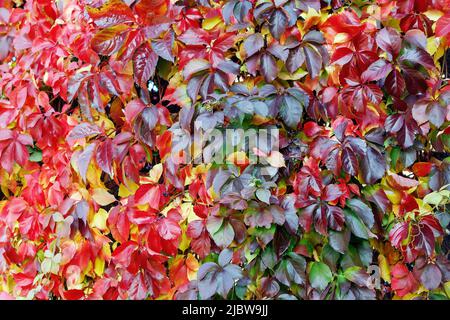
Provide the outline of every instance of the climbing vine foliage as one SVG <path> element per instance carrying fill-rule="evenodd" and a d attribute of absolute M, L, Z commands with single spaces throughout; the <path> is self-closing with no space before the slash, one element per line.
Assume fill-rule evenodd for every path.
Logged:
<path fill-rule="evenodd" d="M 449 231 L 450 213 L 450 90 L 446 49 L 450 47 L 450 1 L 444 0 L 69 0 L 0 0 L 0 299 L 446 299 L 450 297 Z M 276 150 L 246 145 L 238 134 L 217 144 L 199 138 L 199 132 L 238 130 L 271 133 Z M 212 156 L 217 146 L 231 145 L 221 159 Z"/>

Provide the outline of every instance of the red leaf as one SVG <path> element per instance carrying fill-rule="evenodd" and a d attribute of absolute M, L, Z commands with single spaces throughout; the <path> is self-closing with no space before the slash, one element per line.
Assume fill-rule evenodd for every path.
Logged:
<path fill-rule="evenodd" d="M 333 63 L 340 65 L 345 65 L 351 61 L 353 57 L 354 52 L 349 48 L 345 47 L 341 47 L 337 49 L 336 49 L 334 53 L 331 58 L 330 62 Z"/>
<path fill-rule="evenodd" d="M 388 183 L 394 188 L 398 190 L 408 190 L 419 185 L 419 182 L 415 180 L 404 177 L 401 176 L 394 173 L 390 175 L 387 178 Z"/>
<path fill-rule="evenodd" d="M 302 210 L 299 215 L 299 222 L 300 224 L 304 229 L 307 233 L 311 230 L 311 226 L 313 221 L 313 214 L 317 207 L 318 206 L 314 204 L 312 205 L 311 205 Z"/>
<path fill-rule="evenodd" d="M 392 70 L 392 65 L 385 60 L 383 59 L 379 59 L 373 63 L 362 73 L 361 78 L 363 82 L 377 81 L 378 80 L 386 78 L 386 77 Z"/>
<path fill-rule="evenodd" d="M 421 65 L 431 70 L 436 69 L 433 59 L 428 52 L 423 49 L 419 48 L 409 48 L 407 47 L 402 50 L 402 54 L 399 59 L 400 62 L 405 62 L 412 63 L 416 65 Z"/>
<path fill-rule="evenodd" d="M 125 116 L 128 123 L 132 123 L 136 116 L 141 113 L 144 108 L 146 107 L 144 103 L 138 98 L 131 101 L 126 105 L 125 110 Z"/>
<path fill-rule="evenodd" d="M 118 51 L 122 46 L 130 29 L 130 26 L 123 24 L 119 24 L 103 29 L 95 34 L 91 41 L 92 47 L 98 54 L 107 56 L 112 54 Z"/>
<path fill-rule="evenodd" d="M 33 145 L 33 139 L 28 135 L 20 134 L 16 131 L 11 130 L 7 129 L 0 129 L 0 155 L 1 165 L 8 173 L 12 173 L 14 162 L 24 167 L 29 158 L 29 154 L 26 145 L 30 146 Z"/>
<path fill-rule="evenodd" d="M 146 89 L 148 80 L 153 76 L 155 71 L 158 60 L 158 55 L 153 51 L 148 43 L 145 43 L 137 49 L 134 53 L 133 58 L 133 62 L 134 78 L 138 85 Z"/>
<path fill-rule="evenodd" d="M 130 223 L 126 213 L 120 211 L 118 207 L 114 207 L 110 212 L 107 221 L 109 227 L 114 238 L 118 241 L 122 243 L 126 242 L 128 240 L 130 229 Z"/>
<path fill-rule="evenodd" d="M 343 194 L 339 185 L 335 184 L 331 184 L 326 186 L 322 194 L 322 199 L 325 201 L 329 201 L 331 202 L 336 200 Z"/>
<path fill-rule="evenodd" d="M 409 225 L 407 222 L 403 222 L 395 225 L 391 230 L 389 234 L 389 237 L 390 241 L 394 247 L 398 248 L 402 245 L 402 241 L 407 238 L 408 234 L 408 229 Z"/>
<path fill-rule="evenodd" d="M 164 159 L 168 153 L 170 153 L 172 145 L 172 134 L 171 132 L 167 130 L 161 135 L 157 136 L 156 142 L 156 146 L 159 152 L 160 158 Z"/>
<path fill-rule="evenodd" d="M 189 62 L 183 69 L 182 73 L 185 80 L 189 80 L 193 76 L 198 73 L 203 72 L 207 70 L 211 67 L 210 63 L 206 60 L 202 59 L 193 59 L 189 61 Z"/>
<path fill-rule="evenodd" d="M 187 45 L 194 45 L 198 46 L 203 45 L 208 45 L 211 41 L 213 39 L 211 35 L 206 30 L 199 28 L 195 29 L 189 29 L 177 38 L 181 41 Z"/>
<path fill-rule="evenodd" d="M 161 191 L 159 185 L 145 184 L 140 186 L 138 190 L 136 192 L 134 197 L 136 204 L 140 205 L 145 204 L 149 204 L 151 208 L 158 210 L 159 208 L 159 204 L 161 196 Z"/>
<path fill-rule="evenodd" d="M 207 230 L 206 229 L 206 220 L 196 220 L 189 223 L 187 231 L 187 236 L 191 238 L 191 242 L 192 250 L 202 258 L 203 258 L 209 254 L 211 246 L 211 241 Z"/>
<path fill-rule="evenodd" d="M 131 222 L 137 225 L 148 224 L 149 224 L 153 223 L 156 219 L 156 214 L 157 213 L 152 210 L 142 211 L 132 209 L 128 211 L 128 217 L 130 221 Z"/>
<path fill-rule="evenodd" d="M 445 233 L 439 221 L 432 215 L 427 215 L 421 218 L 420 224 L 426 225 L 432 230 L 436 237 L 440 236 Z"/>
<path fill-rule="evenodd" d="M 419 208 L 418 204 L 415 198 L 409 194 L 405 192 L 402 192 L 402 196 L 400 204 L 400 208 L 399 213 L 400 215 L 404 215 L 405 213 L 415 211 L 413 210 L 418 210 Z"/>
<path fill-rule="evenodd" d="M 358 161 L 356 156 L 352 149 L 347 147 L 343 149 L 342 154 L 342 166 L 345 172 L 353 176 L 357 174 L 359 170 L 358 167 Z"/>
<path fill-rule="evenodd" d="M 122 268 L 124 268 L 128 267 L 131 261 L 131 256 L 134 251 L 138 248 L 138 244 L 136 242 L 132 241 L 127 241 L 116 248 L 112 254 L 112 261 L 118 266 Z"/>
<path fill-rule="evenodd" d="M 158 231 L 162 238 L 166 240 L 170 240 L 177 239 L 181 234 L 181 229 L 179 225 L 176 221 L 173 220 L 168 218 L 164 218 L 159 221 L 158 227 Z"/>
<path fill-rule="evenodd" d="M 410 111 L 406 113 L 400 113 L 391 115 L 386 118 L 385 125 L 386 131 L 392 134 L 396 134 L 395 136 L 398 142 L 403 148 L 407 148 L 411 147 L 414 143 L 417 134 L 419 129 L 417 124 L 412 116 Z"/>
<path fill-rule="evenodd" d="M 381 30 L 377 33 L 376 40 L 377 43 L 380 48 L 387 52 L 395 59 L 398 55 L 400 51 L 401 45 L 401 37 L 398 31 L 390 27 L 386 27 Z"/>
<path fill-rule="evenodd" d="M 450 32 L 450 14 L 448 13 L 440 18 L 439 18 L 439 19 L 436 23 L 436 28 L 435 35 L 439 37 L 447 36 Z"/>
<path fill-rule="evenodd" d="M 423 177 L 428 176 L 430 172 L 433 167 L 433 164 L 429 162 L 417 162 L 413 165 L 412 169 L 414 173 L 417 177 Z"/>
<path fill-rule="evenodd" d="M 256 33 L 249 36 L 244 40 L 243 45 L 246 55 L 247 58 L 252 56 L 256 53 L 260 51 L 264 46 L 264 40 L 263 36 L 259 33 Z"/>
<path fill-rule="evenodd" d="M 96 125 L 91 123 L 83 122 L 72 129 L 70 133 L 68 134 L 66 139 L 70 142 L 70 141 L 80 139 L 91 136 L 100 134 L 101 132 L 100 128 Z"/>
<path fill-rule="evenodd" d="M 144 274 L 140 272 L 134 277 L 133 278 L 130 286 L 128 290 L 129 298 L 133 300 L 144 300 L 147 296 L 148 294 L 152 294 L 152 290 L 151 286 L 148 286 L 149 283 L 145 280 Z"/>
<path fill-rule="evenodd" d="M 170 2 L 167 0 L 141 0 L 136 3 L 135 9 L 138 14 L 144 17 L 148 17 L 147 16 L 150 11 L 153 15 L 162 16 L 167 12 L 168 6 Z"/>
<path fill-rule="evenodd" d="M 311 121 L 309 121 L 304 124 L 303 129 L 304 133 L 309 137 L 312 137 L 322 132 L 322 127 L 317 124 L 318 123 Z"/>
<path fill-rule="evenodd" d="M 280 9 L 276 9 L 271 15 L 269 19 L 269 28 L 271 33 L 274 37 L 275 39 L 279 40 L 282 34 L 283 34 L 287 27 L 289 21 L 285 13 L 283 11 L 285 10 Z"/>
<path fill-rule="evenodd" d="M 104 172 L 108 174 L 112 177 L 112 171 L 113 149 L 113 144 L 112 139 L 108 138 L 103 142 L 101 143 L 97 146 L 96 160 L 99 166 Z"/>
<path fill-rule="evenodd" d="M 396 97 L 399 97 L 404 93 L 405 89 L 405 81 L 399 70 L 395 69 L 387 76 L 385 84 L 386 91 L 390 94 Z"/>
<path fill-rule="evenodd" d="M 110 0 L 106 2 L 101 7 L 97 8 L 87 6 L 86 9 L 89 15 L 94 21 L 95 24 L 100 27 L 108 27 L 116 25 L 116 24 L 130 22 L 134 21 L 134 17 L 133 13 L 129 7 L 121 0 Z"/>
<path fill-rule="evenodd" d="M 408 269 L 404 264 L 398 263 L 391 269 L 391 273 L 393 277 L 391 286 L 398 296 L 402 297 L 409 293 L 416 291 L 419 285 L 413 274 Z"/>
<path fill-rule="evenodd" d="M 173 32 L 169 31 L 164 37 L 163 39 L 160 39 L 152 41 L 152 48 L 157 55 L 164 59 L 168 61 L 174 62 L 173 45 L 174 47 L 174 37 Z"/>

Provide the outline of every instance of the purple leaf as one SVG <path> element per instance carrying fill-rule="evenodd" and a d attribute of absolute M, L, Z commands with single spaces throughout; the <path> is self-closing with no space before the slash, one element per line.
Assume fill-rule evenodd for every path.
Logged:
<path fill-rule="evenodd" d="M 271 33 L 275 39 L 279 40 L 286 29 L 286 28 L 288 24 L 288 19 L 282 9 L 276 9 L 272 14 L 269 19 L 269 29 Z"/>
<path fill-rule="evenodd" d="M 243 46 L 246 53 L 247 58 L 252 56 L 256 53 L 260 51 L 264 46 L 264 41 L 263 36 L 259 33 L 258 33 L 250 35 L 248 38 L 247 37 L 243 43 Z"/>
<path fill-rule="evenodd" d="M 368 147 L 365 157 L 363 157 L 362 162 L 360 159 L 360 165 L 364 180 L 368 184 L 372 184 L 383 177 L 386 170 L 386 160 L 383 154 L 377 150 L 371 147 Z"/>
<path fill-rule="evenodd" d="M 385 60 L 383 59 L 379 59 L 373 63 L 362 73 L 361 78 L 363 82 L 377 81 L 378 80 L 385 78 L 392 70 L 392 65 Z"/>
<path fill-rule="evenodd" d="M 79 156 L 77 162 L 78 169 L 81 177 L 86 183 L 86 174 L 93 155 L 93 152 L 97 144 L 93 143 L 87 146 Z"/>
<path fill-rule="evenodd" d="M 272 82 L 277 77 L 278 73 L 278 68 L 276 62 L 274 58 L 271 54 L 267 53 L 263 53 L 261 56 L 261 71 L 264 77 L 266 82 Z"/>
<path fill-rule="evenodd" d="M 379 47 L 383 50 L 390 54 L 391 60 L 395 59 L 398 55 L 400 51 L 401 47 L 401 37 L 398 31 L 390 27 L 386 27 L 378 32 L 376 37 L 376 41 Z"/>
<path fill-rule="evenodd" d="M 78 125 L 68 134 L 67 139 L 69 141 L 75 140 L 91 136 L 100 134 L 101 132 L 100 128 L 97 125 L 85 122 Z"/>

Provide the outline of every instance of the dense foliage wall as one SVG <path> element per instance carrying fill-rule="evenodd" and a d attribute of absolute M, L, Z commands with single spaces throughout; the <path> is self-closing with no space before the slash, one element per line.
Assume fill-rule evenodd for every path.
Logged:
<path fill-rule="evenodd" d="M 450 297 L 449 242 L 448 237 L 450 190 L 450 88 L 445 70 L 445 52 L 450 44 L 450 2 L 446 0 L 289 0 L 91 0 L 0 0 L 0 297 L 38 299 L 206 299 L 213 298 L 262 299 L 446 299 Z M 279 135 L 279 150 L 240 149 L 244 144 L 239 139 L 224 163 L 212 161 L 208 142 L 193 149 L 193 159 L 185 162 L 186 147 L 201 129 L 275 129 Z M 203 151 L 206 161 L 194 161 Z M 255 155 L 261 160 L 256 163 L 247 160 Z"/>

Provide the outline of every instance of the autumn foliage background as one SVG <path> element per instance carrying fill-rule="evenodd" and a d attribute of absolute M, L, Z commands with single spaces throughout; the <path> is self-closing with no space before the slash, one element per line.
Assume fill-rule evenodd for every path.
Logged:
<path fill-rule="evenodd" d="M 197 1 L 137 0 L 71 0 L 0 1 L 0 298 L 55 299 L 448 299 L 450 295 L 449 245 L 450 143 L 450 90 L 445 53 L 450 44 L 450 2 L 446 0 L 351 1 L 333 0 L 201 0 Z M 258 164 L 235 164 L 236 154 L 227 155 L 227 163 L 180 164 L 184 141 L 175 132 L 193 133 L 201 128 L 278 128 L 280 133 L 280 153 L 250 150 L 266 161 Z M 379 266 L 380 286 L 371 286 L 368 267 Z"/>

